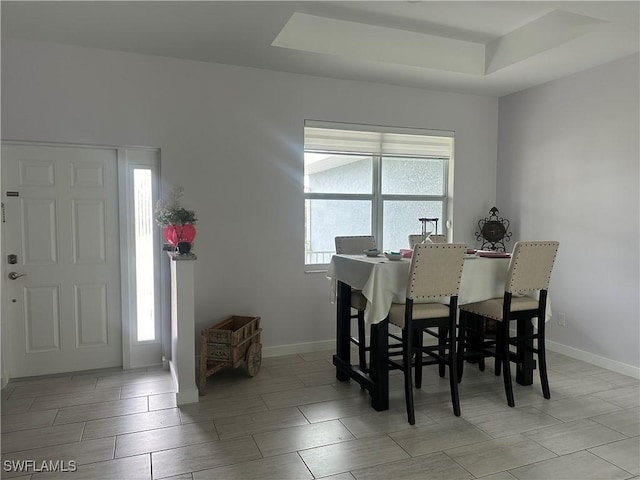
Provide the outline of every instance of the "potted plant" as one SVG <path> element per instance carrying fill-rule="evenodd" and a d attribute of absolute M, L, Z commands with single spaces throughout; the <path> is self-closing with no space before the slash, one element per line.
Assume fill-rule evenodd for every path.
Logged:
<path fill-rule="evenodd" d="M 183 187 L 177 187 L 169 194 L 167 199 L 159 201 L 156 206 L 155 213 L 155 217 L 157 224 L 163 228 L 164 239 L 182 254 L 190 253 L 191 249 L 191 245 L 196 235 L 195 225 L 197 218 L 194 211 L 184 208 L 180 203 L 180 198 L 183 193 Z"/>

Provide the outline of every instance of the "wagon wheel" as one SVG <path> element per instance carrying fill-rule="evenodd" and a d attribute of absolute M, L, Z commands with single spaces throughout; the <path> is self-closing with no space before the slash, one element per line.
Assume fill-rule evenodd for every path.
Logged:
<path fill-rule="evenodd" d="M 258 372 L 260 368 L 261 362 L 261 344 L 255 343 L 250 345 L 247 351 L 246 356 L 247 372 L 250 377 L 254 377 Z"/>

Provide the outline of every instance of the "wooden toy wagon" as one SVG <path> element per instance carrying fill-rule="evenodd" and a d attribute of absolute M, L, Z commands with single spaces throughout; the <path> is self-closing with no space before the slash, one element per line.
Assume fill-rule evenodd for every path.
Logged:
<path fill-rule="evenodd" d="M 237 367 L 246 362 L 248 376 L 254 377 L 258 372 L 261 364 L 260 317 L 251 317 L 231 315 L 214 325 L 201 331 L 199 390 L 200 395 L 205 395 L 207 378 L 225 367 Z"/>

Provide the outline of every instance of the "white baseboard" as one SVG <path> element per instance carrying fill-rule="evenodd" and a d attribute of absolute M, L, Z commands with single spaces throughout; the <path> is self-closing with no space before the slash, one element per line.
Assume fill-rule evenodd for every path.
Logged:
<path fill-rule="evenodd" d="M 546 344 L 548 350 L 563 354 L 572 358 L 578 359 L 609 370 L 638 379 L 640 379 L 640 368 L 638 367 L 613 360 L 588 352 L 551 341 L 547 339 Z"/>

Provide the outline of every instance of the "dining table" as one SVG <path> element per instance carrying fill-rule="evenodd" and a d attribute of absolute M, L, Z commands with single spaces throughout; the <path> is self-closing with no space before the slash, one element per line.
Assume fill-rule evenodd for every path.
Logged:
<path fill-rule="evenodd" d="M 336 378 L 340 381 L 355 380 L 370 393 L 372 407 L 379 411 L 389 409 L 388 314 L 392 303 L 405 303 L 411 258 L 391 260 L 383 256 L 376 256 L 336 254 L 332 256 L 326 276 L 330 279 L 330 301 L 336 305 L 336 351 L 332 358 L 336 369 Z M 504 296 L 505 285 L 510 259 L 508 255 L 498 256 L 494 255 L 486 257 L 468 253 L 464 260 L 457 304 L 462 305 Z M 358 365 L 352 365 L 350 360 L 351 314 L 351 289 L 360 290 L 367 301 L 364 313 L 365 323 L 370 330 L 369 368 L 367 372 L 361 370 Z M 534 359 L 529 348 L 520 348 L 516 353 L 517 362 L 516 380 L 519 384 L 528 385 L 533 383 Z M 518 328 L 524 330 L 523 334 L 533 334 L 533 322 L 518 322 Z M 551 307 L 548 299 L 545 322 L 551 317 Z M 449 297 L 439 300 L 447 303 Z"/>

